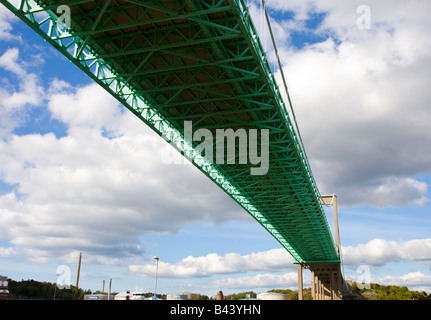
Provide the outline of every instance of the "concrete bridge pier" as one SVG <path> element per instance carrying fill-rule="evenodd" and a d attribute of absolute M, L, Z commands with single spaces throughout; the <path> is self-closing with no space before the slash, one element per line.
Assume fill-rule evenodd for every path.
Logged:
<path fill-rule="evenodd" d="M 314 300 L 341 300 L 342 298 L 343 280 L 341 270 L 341 262 L 319 262 L 315 263 L 298 264 L 298 299 L 302 301 L 303 297 L 302 268 L 310 269 L 313 277 L 311 285 L 311 293 Z M 338 257 L 340 257 L 340 242 L 338 222 L 337 201 L 337 196 L 334 194 L 329 196 L 321 196 L 321 203 L 325 205 L 333 206 L 335 238 L 335 245 Z"/>
<path fill-rule="evenodd" d="M 302 269 L 310 269 L 313 278 L 311 284 L 311 292 L 313 300 L 342 300 L 342 285 L 343 281 L 341 271 L 340 263 L 336 262 L 334 263 L 320 263 L 298 264 L 298 299 L 303 301 L 303 288 Z"/>

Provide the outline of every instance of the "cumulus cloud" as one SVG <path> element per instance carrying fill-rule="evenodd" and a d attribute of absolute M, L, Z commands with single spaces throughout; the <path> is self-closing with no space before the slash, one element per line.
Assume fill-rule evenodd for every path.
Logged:
<path fill-rule="evenodd" d="M 12 72 L 21 78 L 23 78 L 26 76 L 26 72 L 22 66 L 17 60 L 18 60 L 19 51 L 18 48 L 11 48 L 4 52 L 2 56 L 0 58 L 0 67 L 1 67 L 11 72 Z"/>
<path fill-rule="evenodd" d="M 14 20 L 13 15 L 4 5 L 0 6 L 0 40 L 4 40 L 19 39 L 21 38 L 15 34 L 11 32 L 13 28 L 12 25 L 12 21 Z"/>
<path fill-rule="evenodd" d="M 257 252 L 242 256 L 235 253 L 230 253 L 223 256 L 214 253 L 205 256 L 195 257 L 189 256 L 176 263 L 159 262 L 159 275 L 163 278 L 207 278 L 222 276 L 222 278 L 193 284 L 193 289 L 220 289 L 218 288 L 241 290 L 248 290 L 260 288 L 285 288 L 296 289 L 298 280 L 296 271 L 291 270 L 295 267 L 292 257 L 283 249 L 274 249 L 269 251 Z M 402 242 L 388 241 L 380 239 L 374 239 L 367 243 L 354 246 L 347 246 L 342 248 L 343 258 L 343 265 L 348 269 L 352 268 L 358 272 L 347 275 L 348 279 L 361 282 L 364 280 L 385 285 L 393 285 L 406 286 L 415 290 L 422 290 L 429 291 L 431 287 L 431 276 L 425 275 L 421 272 L 412 272 L 398 276 L 390 276 L 376 277 L 372 267 L 382 267 L 394 262 L 412 262 L 421 265 L 428 265 L 431 261 L 431 239 L 418 239 Z M 150 264 L 129 265 L 129 272 L 142 276 L 153 276 L 155 269 L 154 263 Z M 305 286 L 311 282 L 311 275 L 305 271 L 303 278 Z M 365 269 L 356 269 L 365 266 L 369 269 L 369 276 L 365 280 L 362 274 Z M 290 268 L 291 272 L 283 273 Z M 245 275 L 249 272 L 253 275 Z"/>
<path fill-rule="evenodd" d="M 11 78 L 17 78 L 17 85 L 12 81 L 6 79 L 2 79 L 2 85 L 0 88 L 0 137 L 6 136 L 25 122 L 27 112 L 32 108 L 39 105 L 44 99 L 43 89 L 38 83 L 38 79 L 36 74 L 27 71 L 19 57 L 19 48 L 10 48 L 3 52 L 0 51 L 0 67 L 10 72 Z"/>
<path fill-rule="evenodd" d="M 417 271 L 418 272 L 411 272 L 404 275 L 398 276 L 387 276 L 375 279 L 376 283 L 387 285 L 393 285 L 395 284 L 399 286 L 414 287 L 419 289 L 416 290 L 424 290 L 428 291 L 431 287 L 431 275 L 426 275 L 421 272 Z"/>
<path fill-rule="evenodd" d="M 177 263 L 173 264 L 163 262 L 159 262 L 160 268 L 160 275 L 164 277 L 209 277 L 218 274 L 232 274 L 253 271 L 281 271 L 292 267 L 294 261 L 290 254 L 284 249 L 275 249 L 263 252 L 257 252 L 242 256 L 236 253 L 229 253 L 223 256 L 214 253 L 199 257 L 195 257 L 189 256 Z M 154 264 L 133 265 L 129 266 L 129 270 L 133 273 L 148 276 L 154 274 Z"/>
<path fill-rule="evenodd" d="M 230 219 L 243 219 L 247 216 L 211 182 L 190 166 L 166 166 L 161 159 L 160 139 L 96 85 L 73 87 L 57 78 L 45 88 L 41 87 L 36 75 L 28 71 L 18 49 L 11 48 L 0 52 L 0 66 L 11 76 L 1 82 L 0 139 L 0 178 L 14 190 L 0 196 L 0 233 L 12 246 L 0 249 L 0 256 L 24 255 L 42 262 L 51 257 L 69 258 L 79 250 L 88 250 L 94 261 L 112 264 L 120 263 L 120 258 L 140 256 L 143 250 L 138 239 L 144 233 L 175 232 L 185 225 L 201 221 L 221 222 Z M 371 5 L 372 29 L 362 31 L 356 26 L 358 1 L 268 1 L 269 10 L 293 11 L 293 20 L 277 16 L 273 24 L 294 106 L 314 173 L 321 191 L 337 194 L 343 205 L 367 205 L 381 207 L 425 204 L 428 184 L 418 180 L 417 175 L 431 172 L 431 133 L 429 126 L 431 96 L 428 89 L 431 63 L 428 10 L 430 5 L 425 1 L 384 1 Z M 209 254 L 204 257 L 189 257 L 175 264 L 164 264 L 167 275 L 203 277 L 212 274 L 237 273 L 246 270 L 260 271 L 279 270 L 291 264 L 290 257 L 274 258 L 273 252 L 251 256 Z M 399 260 L 429 261 L 429 250 L 419 246 L 429 241 L 394 243 L 380 240 L 344 249 L 345 263 L 379 265 Z M 53 133 L 18 136 L 11 133 L 23 122 L 21 117 L 27 107 L 38 106 L 45 102 L 50 116 L 64 124 L 67 129 L 66 136 L 58 137 Z M 313 33 L 324 38 L 299 48 L 293 44 L 289 30 Z M 313 29 L 305 23 L 315 14 L 323 14 L 321 24 Z M 2 18 L 0 10 L 0 26 L 4 26 L 3 38 L 11 34 L 9 20 Z M 131 271 L 143 274 L 150 273 L 147 265 L 133 265 Z M 255 261 L 266 261 L 258 266 Z"/>
<path fill-rule="evenodd" d="M 416 177 L 431 172 L 431 133 L 427 119 L 431 118 L 431 94 L 427 88 L 431 73 L 431 40 L 429 36 L 431 25 L 428 16 L 430 4 L 423 1 L 381 1 L 368 5 L 371 23 L 370 28 L 359 28 L 358 21 L 363 13 L 357 9 L 363 4 L 358 1 L 292 1 L 268 0 L 267 6 L 272 17 L 272 23 L 295 111 L 312 169 L 322 193 L 336 193 L 343 201 L 343 205 L 387 207 L 422 205 L 427 201 L 427 185 Z M 317 40 L 298 46 L 297 40 L 284 34 L 289 30 L 291 34 L 315 35 Z M 317 25 L 307 23 L 314 20 L 317 14 L 321 19 Z M 257 8 L 260 1 L 252 1 L 253 9 Z M 258 22 L 259 14 L 255 13 Z"/>
<path fill-rule="evenodd" d="M 139 256 L 143 251 L 139 241 L 140 236 L 150 233 L 177 232 L 184 225 L 204 221 L 221 222 L 230 219 L 243 219 L 247 216 L 212 183 L 191 165 L 166 165 L 162 160 L 163 141 L 129 112 L 125 111 L 121 106 L 96 84 L 73 89 L 66 83 L 55 80 L 47 91 L 46 101 L 51 115 L 67 126 L 67 135 L 59 137 L 52 133 L 43 134 L 8 135 L 7 139 L 0 140 L 0 175 L 3 181 L 13 187 L 13 191 L 0 196 L 0 232 L 10 243 L 15 251 L 42 262 L 51 257 L 64 257 L 74 250 L 83 250 L 94 257 L 100 257 L 99 261 L 117 262 L 109 258 L 123 258 Z"/>
<path fill-rule="evenodd" d="M 296 271 L 283 274 L 279 275 L 275 274 L 262 274 L 251 276 L 242 277 L 236 278 L 229 278 L 217 280 L 212 281 L 205 284 L 201 286 L 207 289 L 208 288 L 218 288 L 233 289 L 250 290 L 250 288 L 286 288 L 297 289 L 298 276 Z M 305 284 L 312 281 L 306 275 L 303 279 Z"/>
<path fill-rule="evenodd" d="M 297 272 L 289 272 L 282 274 L 270 274 L 268 273 L 235 278 L 231 277 L 222 279 L 215 280 L 199 284 L 197 284 L 195 288 L 202 289 L 224 289 L 241 290 L 272 289 L 277 288 L 297 290 L 298 284 L 298 277 Z M 423 291 L 430 292 L 431 286 L 431 275 L 427 275 L 421 272 L 417 271 L 398 276 L 373 277 L 371 271 L 371 277 L 366 279 L 356 276 L 358 275 L 349 276 L 349 280 L 360 282 L 366 281 L 370 281 L 370 283 L 377 283 L 383 285 L 389 285 L 405 286 L 412 290 Z M 312 280 L 311 274 L 305 273 L 303 275 L 303 281 L 304 287 L 310 287 Z"/>
<path fill-rule="evenodd" d="M 359 244 L 356 246 L 347 246 L 342 248 L 343 259 L 343 263 L 347 266 L 369 265 L 376 266 L 382 266 L 391 262 L 410 261 L 420 264 L 426 264 L 431 262 L 431 239 L 417 239 L 404 242 L 388 241 L 381 239 L 374 239 L 369 242 L 364 244 Z"/>
<path fill-rule="evenodd" d="M 0 257 L 4 258 L 8 258 L 16 256 L 16 253 L 14 249 L 10 247 L 6 248 L 2 247 L 0 247 Z"/>
<path fill-rule="evenodd" d="M 291 268 L 295 268 L 293 259 L 289 253 L 284 249 L 273 249 L 267 251 L 257 252 L 246 255 L 240 255 L 236 253 L 229 253 L 223 256 L 214 253 L 198 257 L 189 256 L 176 263 L 159 262 L 160 268 L 159 274 L 163 277 L 168 278 L 197 277 L 209 277 L 220 274 L 234 274 L 252 272 L 263 272 L 267 271 L 278 272 Z M 394 262 L 409 261 L 421 264 L 426 264 L 431 262 L 431 239 L 417 239 L 404 242 L 387 241 L 382 239 L 373 239 L 369 243 L 342 247 L 342 261 L 345 266 L 351 268 L 355 268 L 361 265 L 376 266 L 382 266 Z M 129 265 L 130 272 L 144 276 L 150 276 L 154 274 L 154 263 L 146 263 L 138 265 Z"/>

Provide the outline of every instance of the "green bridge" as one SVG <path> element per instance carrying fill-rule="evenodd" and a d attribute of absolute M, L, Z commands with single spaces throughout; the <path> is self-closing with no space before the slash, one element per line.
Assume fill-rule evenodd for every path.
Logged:
<path fill-rule="evenodd" d="M 244 0 L 130 0 L 12 1 L 0 0 L 0 2 L 95 81 L 188 159 L 268 230 L 293 257 L 298 266 L 313 270 L 314 298 L 335 298 L 340 292 L 340 258 L 322 206 L 322 200 L 311 171 L 291 107 L 290 98 L 284 101 Z M 192 124 L 192 131 L 216 136 L 221 132 L 233 132 L 233 138 L 242 138 L 239 133 L 248 132 L 249 149 L 241 149 L 242 144 L 215 149 L 231 157 L 222 161 L 216 161 L 207 154 L 211 147 L 219 146 L 220 140 L 203 145 L 200 139 L 189 139 L 186 124 Z M 254 162 L 241 159 L 241 151 L 253 151 L 256 157 Z M 252 174 L 258 167 L 257 158 L 263 171 Z M 256 148 L 252 149 L 252 137 Z"/>

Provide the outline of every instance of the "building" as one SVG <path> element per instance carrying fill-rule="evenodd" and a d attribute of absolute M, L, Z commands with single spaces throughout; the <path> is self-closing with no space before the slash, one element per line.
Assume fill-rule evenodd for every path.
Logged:
<path fill-rule="evenodd" d="M 8 282 L 8 278 L 5 276 L 1 276 L 0 274 L 0 300 L 4 300 L 9 298 Z"/>

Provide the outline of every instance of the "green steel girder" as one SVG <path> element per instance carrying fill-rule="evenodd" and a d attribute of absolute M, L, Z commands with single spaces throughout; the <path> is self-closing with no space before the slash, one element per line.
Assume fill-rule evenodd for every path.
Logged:
<path fill-rule="evenodd" d="M 306 156 L 290 118 L 245 3 L 243 0 L 169 0 L 155 1 L 117 0 L 83 1 L 26 0 L 14 1 L 0 0 L 3 4 L 28 25 L 180 152 L 229 195 L 277 239 L 292 255 L 297 263 L 332 262 L 339 260 Z M 198 142 L 185 141 L 183 123 L 193 119 L 193 129 L 205 128 L 211 130 L 229 128 L 269 129 L 270 165 L 266 175 L 256 176 L 250 175 L 250 165 L 236 164 L 215 164 L 196 150 Z M 56 10 L 59 5 L 67 5 L 71 10 L 71 26 L 67 28 L 60 24 Z"/>

